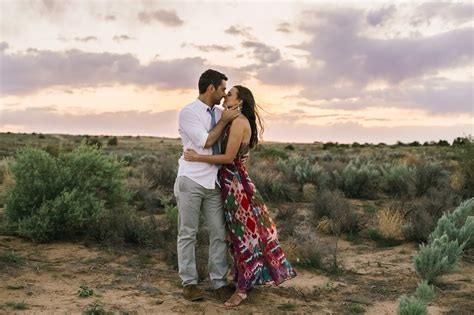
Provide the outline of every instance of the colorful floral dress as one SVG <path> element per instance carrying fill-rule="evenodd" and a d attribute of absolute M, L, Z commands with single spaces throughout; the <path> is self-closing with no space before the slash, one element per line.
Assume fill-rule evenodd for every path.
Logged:
<path fill-rule="evenodd" d="M 247 172 L 246 165 L 250 149 L 248 145 L 242 144 L 233 162 L 222 166 L 219 172 L 219 176 L 224 204 L 224 212 L 227 231 L 230 241 L 230 251 L 234 261 L 232 273 L 238 289 L 249 289 L 257 285 L 269 283 L 279 284 L 296 276 L 296 272 L 286 258 L 279 244 L 276 227 L 269 214 L 260 194 L 256 189 Z M 223 148 L 225 148 L 230 129 L 230 124 L 224 132 L 223 141 Z"/>

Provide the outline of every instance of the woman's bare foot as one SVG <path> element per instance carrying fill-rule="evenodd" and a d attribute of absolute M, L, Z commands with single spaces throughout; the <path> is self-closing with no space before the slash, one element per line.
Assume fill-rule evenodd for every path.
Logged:
<path fill-rule="evenodd" d="M 243 292 L 237 291 L 223 304 L 227 307 L 234 307 L 240 305 L 247 297 L 247 296 L 246 292 Z"/>

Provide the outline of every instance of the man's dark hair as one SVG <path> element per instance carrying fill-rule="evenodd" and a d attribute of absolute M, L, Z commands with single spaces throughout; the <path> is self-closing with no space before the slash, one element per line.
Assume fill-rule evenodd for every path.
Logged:
<path fill-rule="evenodd" d="M 223 80 L 227 81 L 229 79 L 224 74 L 212 69 L 209 69 L 204 72 L 201 75 L 199 79 L 198 85 L 199 91 L 200 94 L 204 94 L 206 91 L 209 85 L 211 84 L 217 89 Z"/>

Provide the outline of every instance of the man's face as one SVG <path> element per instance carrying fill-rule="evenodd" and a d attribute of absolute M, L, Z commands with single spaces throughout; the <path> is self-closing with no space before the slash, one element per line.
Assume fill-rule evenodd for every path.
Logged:
<path fill-rule="evenodd" d="M 216 105 L 220 104 L 221 100 L 225 97 L 226 93 L 226 81 L 224 80 L 222 80 L 220 85 L 218 87 L 214 92 L 213 94 L 214 104 Z"/>

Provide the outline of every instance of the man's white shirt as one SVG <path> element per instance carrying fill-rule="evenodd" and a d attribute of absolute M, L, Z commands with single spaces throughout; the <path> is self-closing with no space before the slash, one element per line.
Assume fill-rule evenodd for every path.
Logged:
<path fill-rule="evenodd" d="M 212 155 L 212 147 L 208 148 L 204 148 L 206 142 L 211 128 L 211 116 L 208 110 L 210 107 L 197 98 L 195 101 L 187 105 L 180 111 L 178 121 L 178 130 L 182 140 L 183 150 L 194 149 L 198 154 L 207 155 Z M 191 162 L 184 160 L 184 156 L 180 156 L 179 163 L 178 176 L 186 176 L 207 189 L 214 189 L 217 181 L 218 165 L 200 162 Z M 223 108 L 219 106 L 214 106 L 216 123 L 220 120 Z"/>

